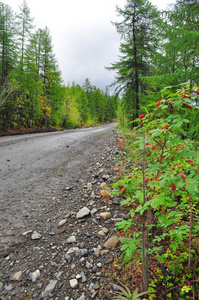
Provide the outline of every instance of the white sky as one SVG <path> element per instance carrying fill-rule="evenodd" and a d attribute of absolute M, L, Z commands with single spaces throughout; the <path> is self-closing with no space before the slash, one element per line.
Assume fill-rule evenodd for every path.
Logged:
<path fill-rule="evenodd" d="M 84 83 L 86 78 L 90 79 L 91 84 L 98 88 L 103 89 L 114 81 L 114 72 L 105 70 L 104 66 L 110 66 L 114 61 L 118 61 L 119 47 L 121 41 L 117 32 L 111 21 L 118 21 L 116 10 L 116 5 L 122 8 L 126 2 L 125 0 L 56 0 L 52 1 L 48 0 L 25 0 L 30 10 L 36 29 L 48 27 L 51 33 L 54 53 L 57 59 L 60 69 L 62 73 L 62 77 L 66 85 L 73 82 L 80 85 Z M 19 12 L 18 8 L 23 2 L 23 0 L 4 0 L 3 3 L 7 4 L 12 8 L 15 13 Z M 152 4 L 157 6 L 160 10 L 166 8 L 168 4 L 176 0 L 151 0 Z"/>

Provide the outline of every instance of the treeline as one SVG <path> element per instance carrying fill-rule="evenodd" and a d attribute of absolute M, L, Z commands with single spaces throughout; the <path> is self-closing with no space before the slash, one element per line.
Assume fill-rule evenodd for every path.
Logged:
<path fill-rule="evenodd" d="M 170 86 L 180 89 L 182 84 L 182 96 L 188 84 L 184 85 L 181 83 L 189 82 L 189 89 L 195 90 L 194 86 L 199 84 L 199 4 L 198 0 L 177 0 L 175 5 L 170 5 L 168 10 L 161 12 L 147 0 L 127 0 L 123 9 L 117 7 L 117 13 L 121 21 L 113 23 L 122 40 L 120 47 L 120 54 L 118 62 L 113 63 L 108 69 L 116 71 L 116 78 L 113 84 L 117 86 L 118 92 L 122 91 L 122 102 L 119 116 L 121 123 L 125 124 L 137 118 L 140 114 L 145 112 L 143 108 L 151 102 L 160 100 L 162 96 L 161 90 L 165 87 Z M 195 121 L 198 117 L 198 111 L 194 110 L 193 118 Z M 191 124 L 192 127 L 197 124 Z"/>
<path fill-rule="evenodd" d="M 63 82 L 56 58 L 53 52 L 52 39 L 48 28 L 40 29 L 35 30 L 29 9 L 25 0 L 20 7 L 20 14 L 15 14 L 10 7 L 2 2 L 0 2 L 0 128 L 7 129 L 8 127 L 19 126 L 29 127 L 34 126 L 40 127 L 45 126 L 75 127 L 83 125 L 91 125 L 100 122 L 105 122 L 116 118 L 117 98 L 110 95 L 108 89 L 104 92 L 94 86 L 93 87 L 87 78 L 82 88 L 74 83 L 70 86 L 64 86 Z"/>

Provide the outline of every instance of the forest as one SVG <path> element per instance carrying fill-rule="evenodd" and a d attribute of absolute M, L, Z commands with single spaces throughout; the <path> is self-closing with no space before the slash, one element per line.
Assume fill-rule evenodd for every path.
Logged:
<path fill-rule="evenodd" d="M 90 126 L 116 119 L 117 102 L 118 100 L 116 96 L 110 95 L 108 88 L 104 91 L 94 86 L 92 86 L 88 78 L 85 78 L 85 84 L 80 86 L 74 82 L 70 85 L 66 86 L 63 82 L 56 57 L 53 51 L 52 40 L 48 27 L 35 30 L 31 13 L 27 5 L 26 1 L 23 1 L 19 14 L 15 14 L 10 7 L 2 2 L 0 2 L 0 128 L 4 130 L 15 127 L 22 128 L 35 127 L 40 128 L 44 127 L 69 128 L 73 128 L 83 126 Z"/>
<path fill-rule="evenodd" d="M 124 8 L 117 7 L 117 11 L 120 21 L 113 24 L 121 38 L 119 61 L 111 64 L 107 69 L 116 71 L 115 83 L 116 89 L 122 96 L 118 104 L 118 122 L 120 131 L 118 137 L 119 158 L 115 168 L 116 173 L 110 194 L 120 196 L 121 211 L 129 216 L 117 222 L 118 235 L 122 241 L 120 247 L 121 253 L 114 261 L 112 267 L 120 267 L 119 271 L 112 273 L 112 278 L 116 280 L 118 284 L 113 300 L 142 299 L 149 300 L 158 299 L 162 300 L 175 299 L 182 300 L 199 299 L 199 200 L 198 194 L 199 178 L 199 105 L 199 0 L 178 0 L 165 11 L 159 12 L 148 0 L 127 0 Z"/>
<path fill-rule="evenodd" d="M 90 84 L 89 78 L 85 78 L 85 84 L 80 86 L 74 82 L 70 85 L 65 86 L 53 49 L 51 36 L 48 27 L 35 30 L 31 13 L 25 0 L 21 5 L 19 14 L 14 13 L 12 8 L 0 1 L 0 110 L 0 128 L 5 129 L 12 127 L 43 127 L 47 126 L 65 128 L 88 126 L 117 119 L 122 126 L 131 127 L 136 125 L 132 121 L 138 117 L 146 105 L 161 98 L 164 87 L 170 86 L 174 89 L 182 88 L 182 95 L 184 91 L 184 82 L 194 91 L 199 79 L 199 5 L 197 0 L 177 1 L 175 5 L 170 5 L 166 11 L 160 11 L 147 0 L 127 0 L 123 10 L 116 5 L 116 14 L 121 17 L 121 22 L 111 22 L 121 38 L 118 61 L 105 66 L 107 70 L 115 72 L 115 79 L 112 84 L 115 88 L 115 95 L 110 95 L 108 88 L 104 91 Z M 198 110 L 194 109 L 189 127 L 189 132 L 195 139 L 199 137 L 197 120 Z M 193 105 L 197 104 L 198 98 L 196 96 Z"/>
<path fill-rule="evenodd" d="M 143 0 L 127 0 L 124 8 L 116 8 L 117 14 L 120 18 L 120 22 L 113 23 L 122 41 L 120 45 L 120 55 L 118 61 L 111 64 L 107 69 L 116 72 L 115 80 L 112 85 L 116 87 L 116 92 L 120 93 L 122 100 L 119 104 L 118 117 L 118 121 L 122 126 L 131 127 L 137 125 L 134 123 L 128 124 L 145 112 L 144 107 L 154 101 L 160 100 L 163 96 L 162 90 L 169 86 L 173 92 L 181 88 L 181 95 L 185 94 L 186 89 L 192 90 L 192 96 L 195 96 L 191 103 L 194 108 L 198 101 L 198 96 L 196 87 L 199 83 L 199 5 L 198 0 L 177 0 L 175 5 L 170 5 L 166 11 L 160 11 L 148 1 Z M 189 133 L 194 139 L 199 138 L 197 117 L 198 119 L 198 109 L 193 109 L 191 120 L 189 126 Z M 185 107 L 183 114 L 187 115 L 188 108 Z"/>

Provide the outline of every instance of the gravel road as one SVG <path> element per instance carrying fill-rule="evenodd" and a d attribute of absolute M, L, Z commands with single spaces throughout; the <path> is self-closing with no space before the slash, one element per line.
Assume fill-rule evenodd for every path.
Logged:
<path fill-rule="evenodd" d="M 44 221 L 46 206 L 51 205 L 48 201 L 52 201 L 53 195 L 63 192 L 63 186 L 76 184 L 82 177 L 86 176 L 86 167 L 91 159 L 100 153 L 103 149 L 105 141 L 111 136 L 115 127 L 115 123 L 95 127 L 83 129 L 67 130 L 59 132 L 19 135 L 21 136 L 1 137 L 0 140 L 0 216 L 0 233 L 1 249 L 17 243 L 21 241 L 21 233 L 33 227 L 36 219 L 37 223 Z"/>

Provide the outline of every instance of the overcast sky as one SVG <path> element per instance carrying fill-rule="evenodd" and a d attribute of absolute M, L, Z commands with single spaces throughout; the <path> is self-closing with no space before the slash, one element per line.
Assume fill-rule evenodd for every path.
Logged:
<path fill-rule="evenodd" d="M 52 1 L 48 0 L 25 0 L 34 19 L 35 29 L 48 27 L 51 33 L 54 53 L 57 59 L 62 75 L 62 77 L 66 85 L 73 82 L 80 85 L 84 83 L 86 78 L 90 79 L 91 84 L 98 88 L 103 89 L 114 81 L 114 72 L 105 70 L 105 66 L 110 66 L 113 61 L 118 61 L 119 47 L 121 41 L 117 33 L 115 28 L 110 22 L 119 20 L 116 13 L 116 5 L 122 8 L 126 2 L 125 0 L 56 0 Z M 7 4 L 12 8 L 15 13 L 19 12 L 19 7 L 23 2 L 23 0 L 4 0 L 3 3 Z M 152 4 L 155 5 L 160 9 L 165 9 L 169 3 L 176 1 L 174 0 L 151 0 Z"/>

